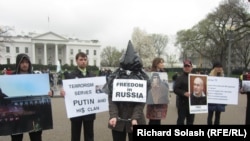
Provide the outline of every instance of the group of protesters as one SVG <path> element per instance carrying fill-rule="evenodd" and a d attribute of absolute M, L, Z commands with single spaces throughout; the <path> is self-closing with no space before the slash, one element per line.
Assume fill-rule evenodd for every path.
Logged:
<path fill-rule="evenodd" d="M 167 115 L 168 105 L 169 100 L 167 99 L 165 104 L 149 104 L 137 102 L 125 101 L 127 102 L 112 101 L 113 83 L 114 79 L 126 79 L 145 80 L 147 85 L 147 94 L 152 87 L 149 76 L 144 71 L 141 59 L 135 51 L 131 42 L 129 41 L 126 52 L 121 56 L 119 68 L 113 72 L 108 74 L 107 81 L 102 90 L 108 95 L 109 109 L 109 113 L 110 117 L 108 122 L 108 126 L 112 131 L 112 135 L 113 141 L 126 141 L 127 135 L 129 141 L 133 141 L 133 125 L 161 125 L 161 120 L 165 119 Z M 186 125 L 193 125 L 195 118 L 195 114 L 191 114 L 189 111 L 189 100 L 190 94 L 188 88 L 189 83 L 188 80 L 188 76 L 192 71 L 192 62 L 189 60 L 183 60 L 183 73 L 176 78 L 173 88 L 173 92 L 178 96 L 178 101 L 177 105 L 178 112 L 177 125 L 184 125 L 186 119 Z M 82 126 L 84 131 L 84 141 L 94 141 L 94 121 L 96 118 L 96 113 L 87 115 L 70 118 L 71 126 L 71 141 L 80 141 Z M 66 75 L 65 79 L 85 78 L 92 77 L 96 77 L 87 69 L 88 59 L 87 54 L 80 52 L 76 54 L 75 60 L 77 65 L 74 70 Z M 225 112 L 226 105 L 220 104 L 208 104 L 208 110 L 207 125 L 220 125 L 220 116 L 221 112 Z M 17 74 L 21 74 L 23 69 L 27 73 L 32 73 L 30 69 L 31 67 L 31 63 L 28 56 L 24 54 L 19 54 L 19 66 L 17 66 Z M 152 62 L 151 72 L 164 72 L 164 58 L 156 57 Z M 224 73 L 220 62 L 213 63 L 213 68 L 209 74 L 211 76 L 223 77 Z M 28 133 L 31 141 L 42 141 L 42 131 Z M 17 135 L 11 135 L 13 141 L 22 141 L 23 135 L 22 133 Z M 248 99 L 247 105 L 246 124 L 249 124 L 249 101 Z M 59 95 L 64 96 L 68 94 L 62 88 Z M 214 113 L 216 120 L 212 121 Z M 52 96 L 52 91 L 47 94 Z M 144 114 L 144 108 L 146 108 L 146 114 Z M 247 93 L 247 98 L 249 99 L 249 93 Z M 241 93 L 245 93 L 241 88 Z M 148 123 L 146 123 L 146 118 L 148 119 Z"/>

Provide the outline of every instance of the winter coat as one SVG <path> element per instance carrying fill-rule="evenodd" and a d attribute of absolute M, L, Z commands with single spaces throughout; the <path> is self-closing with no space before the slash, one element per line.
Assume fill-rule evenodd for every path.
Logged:
<path fill-rule="evenodd" d="M 116 79 L 132 79 L 146 80 L 148 84 L 146 86 L 150 87 L 150 82 L 145 72 L 137 72 L 134 76 L 133 74 L 127 75 L 126 76 L 126 71 L 119 68 L 113 73 L 108 77 L 108 80 L 103 89 L 104 92 L 108 94 L 109 106 L 109 111 L 110 119 L 112 118 L 116 118 L 118 119 L 115 127 L 108 125 L 108 128 L 118 131 L 122 132 L 125 128 L 125 131 L 130 133 L 132 132 L 131 127 L 132 127 L 131 122 L 133 119 L 137 120 L 138 125 L 145 125 L 146 123 L 145 117 L 143 112 L 145 105 L 145 103 L 135 102 L 128 102 L 112 101 L 112 90 L 113 80 Z"/>
<path fill-rule="evenodd" d="M 113 83 L 114 79 L 128 79 L 141 80 L 145 80 L 147 83 L 147 94 L 150 87 L 150 81 L 148 76 L 144 71 L 142 68 L 142 62 L 140 58 L 134 49 L 131 41 L 129 41 L 127 49 L 125 53 L 121 56 L 120 61 L 120 66 L 118 69 L 108 76 L 107 81 L 108 82 L 104 85 L 103 90 L 107 95 L 108 93 L 109 105 L 109 111 L 110 119 L 114 118 L 118 119 L 115 127 L 109 125 L 108 123 L 108 128 L 109 128 L 116 131 L 123 132 L 132 133 L 132 125 L 131 121 L 133 120 L 137 120 L 137 124 L 140 125 L 146 124 L 145 116 L 143 111 L 145 106 L 145 103 L 140 102 L 120 101 L 112 101 Z"/>
<path fill-rule="evenodd" d="M 189 106 L 189 100 L 187 96 L 186 98 L 185 94 L 184 96 L 185 92 L 188 92 L 188 73 L 183 72 L 183 74 L 178 77 L 175 82 L 174 91 L 174 93 L 178 96 L 179 100 L 179 101 L 177 106 L 180 107 L 184 107 L 188 108 Z"/>

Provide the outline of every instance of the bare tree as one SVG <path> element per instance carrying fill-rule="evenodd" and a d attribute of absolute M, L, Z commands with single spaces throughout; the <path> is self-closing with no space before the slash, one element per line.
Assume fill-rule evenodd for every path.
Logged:
<path fill-rule="evenodd" d="M 109 46 L 105 47 L 102 51 L 101 56 L 102 59 L 101 62 L 101 66 L 114 67 L 118 67 L 119 65 L 119 59 L 124 51 L 125 50 L 120 51 L 116 48 L 114 47 Z"/>
<path fill-rule="evenodd" d="M 156 53 L 156 56 L 159 57 L 162 55 L 163 55 L 165 48 L 167 47 L 168 41 L 169 40 L 167 35 L 157 34 L 152 34 L 151 37 L 152 37 L 153 45 L 154 48 Z"/>
<path fill-rule="evenodd" d="M 135 48 L 135 49 L 139 55 L 142 60 L 144 68 L 145 67 L 150 67 L 151 65 L 151 63 L 155 55 L 155 49 L 154 49 L 152 40 L 151 36 L 148 35 L 146 31 L 143 31 L 136 27 L 133 32 L 132 37 L 132 42 Z"/>
<path fill-rule="evenodd" d="M 231 60 L 232 64 L 238 64 L 235 62 L 239 56 L 244 54 L 240 54 L 236 55 L 238 49 L 241 49 L 237 46 L 237 42 L 243 39 L 244 35 L 250 30 L 250 16 L 242 1 L 234 0 L 226 0 L 218 6 L 213 12 L 208 14 L 206 18 L 201 21 L 196 25 L 195 25 L 190 29 L 181 31 L 177 33 L 177 45 L 180 45 L 185 53 L 185 55 L 189 54 L 189 56 L 199 58 L 205 58 L 211 62 L 216 61 L 221 61 L 224 67 L 228 67 L 229 53 L 232 58 Z M 233 32 L 234 37 L 227 38 L 232 35 Z M 230 54 L 230 49 L 232 50 Z"/>
<path fill-rule="evenodd" d="M 5 48 L 4 49 L 5 45 L 4 43 L 6 42 L 10 42 L 11 41 L 10 34 L 10 32 L 15 28 L 12 28 L 8 26 L 0 26 L 0 59 L 2 59 Z"/>
<path fill-rule="evenodd" d="M 178 61 L 178 56 L 177 58 L 176 54 L 170 54 L 166 53 L 166 63 L 170 64 L 171 68 L 173 68 L 175 63 L 179 62 Z"/>

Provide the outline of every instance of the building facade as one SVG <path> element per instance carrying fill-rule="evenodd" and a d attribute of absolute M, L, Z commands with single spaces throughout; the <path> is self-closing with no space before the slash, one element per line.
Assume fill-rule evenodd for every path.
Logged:
<path fill-rule="evenodd" d="M 56 65 L 58 61 L 63 65 L 65 64 L 72 65 L 76 65 L 75 60 L 75 55 L 79 52 L 85 52 L 88 56 L 89 61 L 89 65 L 94 66 L 100 67 L 100 61 L 101 45 L 98 40 L 82 40 L 64 37 L 53 32 L 46 32 L 48 33 L 40 34 L 30 33 L 26 35 L 9 36 L 6 41 L 0 42 L 1 49 L 0 52 L 1 53 L 0 64 L 16 64 L 16 56 L 20 53 L 24 53 L 30 56 L 30 58 L 33 64 L 52 65 Z M 2 39 L 7 37 L 0 37 Z"/>

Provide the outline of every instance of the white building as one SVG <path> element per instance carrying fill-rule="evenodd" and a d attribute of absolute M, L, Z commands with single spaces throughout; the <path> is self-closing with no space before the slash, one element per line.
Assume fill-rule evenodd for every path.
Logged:
<path fill-rule="evenodd" d="M 100 67 L 100 60 L 101 46 L 98 40 L 83 40 L 68 38 L 57 34 L 53 32 L 46 32 L 48 33 L 40 34 L 30 33 L 27 35 L 10 36 L 8 39 L 3 42 L 0 42 L 0 46 L 2 47 L 0 51 L 0 64 L 16 64 L 16 56 L 20 53 L 24 53 L 30 56 L 32 64 L 52 65 L 56 65 L 57 61 L 59 60 L 63 66 L 65 64 L 71 65 L 72 64 L 76 65 L 75 60 L 75 55 L 79 52 L 85 52 L 88 56 L 90 66 L 95 66 Z M 3 39 L 0 35 L 0 40 Z"/>

